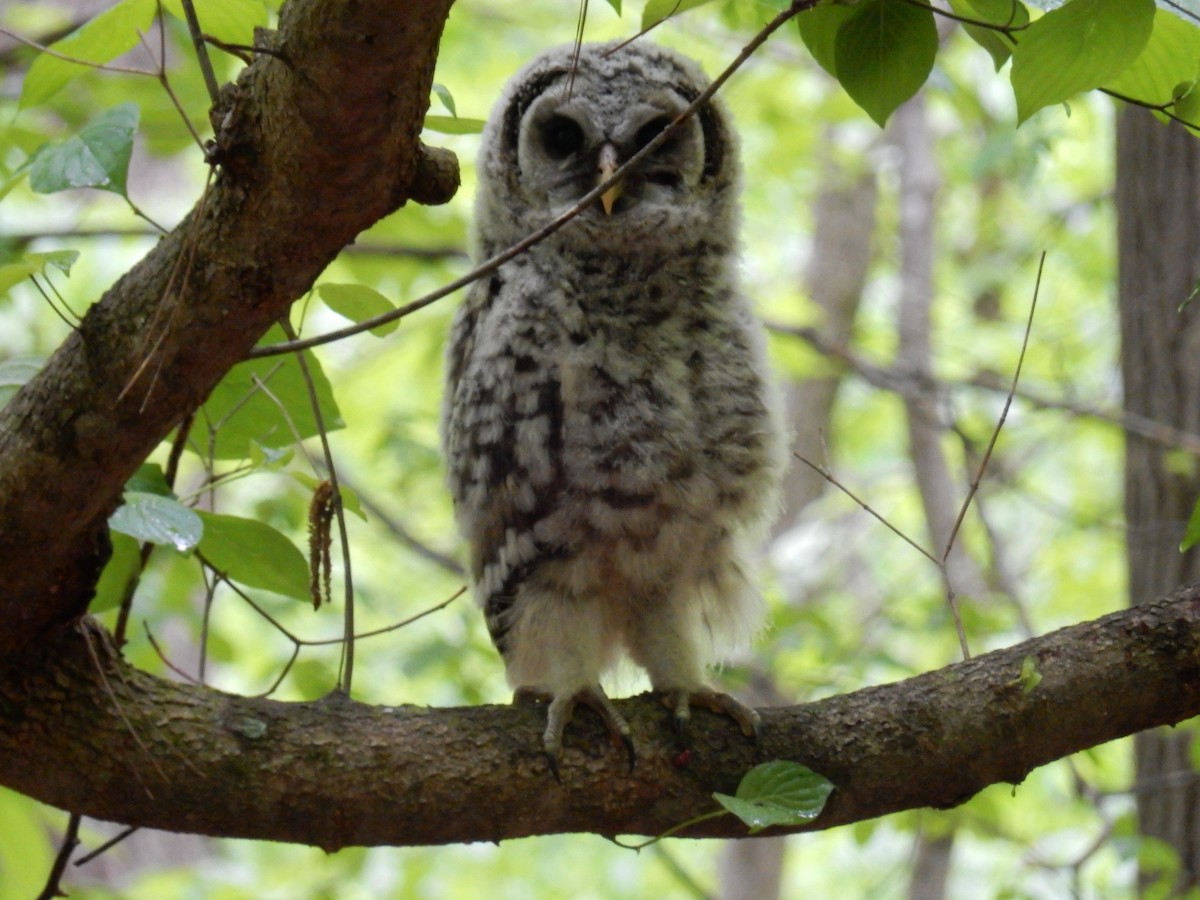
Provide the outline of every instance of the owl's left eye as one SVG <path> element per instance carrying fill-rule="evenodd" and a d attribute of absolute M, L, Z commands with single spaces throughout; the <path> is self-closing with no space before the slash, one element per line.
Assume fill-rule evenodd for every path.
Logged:
<path fill-rule="evenodd" d="M 672 122 L 671 118 L 663 115 L 650 120 L 640 127 L 634 138 L 635 152 L 641 150 L 662 132 Z"/>
<path fill-rule="evenodd" d="M 543 145 L 549 155 L 556 159 L 563 159 L 577 152 L 582 148 L 584 141 L 584 135 L 582 129 L 578 123 L 571 119 L 561 115 L 555 115 L 542 126 L 541 133 Z"/>

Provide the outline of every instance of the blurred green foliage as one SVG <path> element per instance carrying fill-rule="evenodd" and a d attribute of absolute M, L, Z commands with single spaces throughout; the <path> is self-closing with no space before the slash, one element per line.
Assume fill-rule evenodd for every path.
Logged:
<path fill-rule="evenodd" d="M 1020 349 L 1040 252 L 1049 254 L 1021 388 L 1042 397 L 1113 410 L 1118 406 L 1110 100 L 1091 95 L 1019 114 L 1005 74 L 992 75 L 988 52 L 957 30 L 940 50 L 925 89 L 940 178 L 933 346 L 958 434 L 944 444 L 965 486 L 974 470 L 963 449 L 987 444 L 1004 396 L 965 383 L 983 372 L 1010 378 Z M 202 155 L 155 77 L 64 66 L 6 42 L 0 124 L 0 271 L 17 273 L 0 298 L 0 373 L 25 376 L 65 338 L 72 321 L 157 240 L 119 193 L 152 219 L 171 228 L 200 196 L 207 171 Z M 511 898 L 687 896 L 680 869 L 710 894 L 717 889 L 718 844 L 675 841 L 641 856 L 587 834 L 448 848 L 350 849 L 331 856 L 307 847 L 179 838 L 162 849 L 139 834 L 63 880 L 74 898 Z M 1167 871 L 1170 851 L 1139 844 L 1130 823 L 1130 748 L 1118 742 L 1036 771 L 1017 789 L 995 786 L 953 812 L 920 811 L 789 840 L 784 896 L 902 897 L 916 835 L 956 834 L 949 897 L 1109 897 L 1131 892 L 1138 854 Z M 463 578 L 437 558 L 459 552 L 437 446 L 442 349 L 455 298 L 413 314 L 388 336 L 367 334 L 312 353 L 339 473 L 363 504 L 367 519 L 349 517 L 359 631 L 382 628 L 451 597 Z M 1124 603 L 1120 430 L 1107 422 L 1016 400 L 978 498 L 987 523 L 970 516 L 960 539 L 998 584 L 993 595 L 962 598 L 966 633 L 977 652 L 1110 611 Z M 794 325 L 819 324 L 801 280 L 811 247 L 812 201 L 829 172 L 876 172 L 880 194 L 873 264 L 852 347 L 866 359 L 886 366 L 896 348 L 898 163 L 888 137 L 815 62 L 795 28 L 774 37 L 722 90 L 741 132 L 745 170 L 743 280 L 767 319 Z M 763 568 L 774 614 L 753 658 L 783 698 L 804 701 L 940 667 L 958 659 L 958 641 L 935 568 L 841 493 L 830 489 L 775 543 Z M 247 588 L 258 609 L 205 577 L 194 555 L 156 546 L 136 594 L 126 654 L 142 668 L 169 676 L 168 662 L 224 690 L 257 694 L 273 687 L 279 699 L 313 699 L 336 686 L 340 646 L 306 646 L 287 670 L 294 643 L 263 616 L 308 639 L 338 638 L 342 600 L 320 610 L 270 590 Z M 174 490 L 179 499 L 264 524 L 304 547 L 317 443 L 298 453 L 278 452 L 316 430 L 294 362 L 266 360 L 236 369 L 194 423 Z M 306 336 L 418 297 L 466 271 L 477 133 L 445 122 L 425 139 L 460 155 L 463 189 L 446 207 L 407 206 L 363 234 L 322 275 L 323 288 L 295 305 L 292 323 Z M 357 643 L 355 697 L 371 703 L 452 705 L 507 701 L 502 666 L 469 599 L 410 625 Z M 501 84 L 532 55 L 575 35 L 577 9 L 563 2 L 478 0 L 456 6 L 438 59 L 438 108 L 469 124 L 485 118 Z M 828 438 L 837 477 L 918 542 L 926 535 L 898 398 L 850 375 L 844 382 Z M 122 103 L 141 110 L 123 189 L 34 192 L 26 175 L 40 147 L 67 146 Z M 43 882 L 66 814 L 0 790 L 0 899 L 32 897 Z M 719 72 L 780 4 L 726 0 L 669 20 L 653 34 Z M 208 99 L 175 3 L 165 4 L 166 71 L 186 117 L 205 136 Z M 0 26 L 37 40 L 78 22 L 72 4 L 13 2 L 0 9 Z M 252 27 L 274 19 L 275 4 L 224 0 L 199 7 L 224 39 L 250 44 Z M 832 366 L 793 337 L 775 334 L 772 358 L 786 380 L 828 375 Z M 638 29 L 644 9 L 611 1 L 588 9 L 587 40 L 627 37 Z M 149 72 L 158 67 L 145 48 L 92 26 L 109 44 L 75 47 Z M 106 15 L 135 23 L 157 47 L 152 3 L 124 0 Z M 1153 38 L 1189 46 L 1195 35 L 1158 11 Z M 242 61 L 214 50 L 219 79 L 235 78 Z M 112 829 L 85 822 L 84 846 L 95 847 Z M 72 266 L 47 265 L 43 253 L 79 253 Z M 836 72 L 836 34 L 823 36 L 827 67 Z M 954 7 L 989 15 L 993 2 L 956 0 Z M 136 550 L 124 545 L 116 563 L 127 577 Z M 98 614 L 115 623 L 113 587 Z M 886 120 L 889 100 L 870 114 Z M 166 465 L 167 444 L 151 459 Z"/>

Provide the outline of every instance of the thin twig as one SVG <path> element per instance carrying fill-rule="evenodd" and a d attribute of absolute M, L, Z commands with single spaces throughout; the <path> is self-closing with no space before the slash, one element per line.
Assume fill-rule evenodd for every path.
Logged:
<path fill-rule="evenodd" d="M 192 0 L 181 0 L 189 32 L 196 51 L 198 61 L 210 99 L 214 105 L 218 100 L 219 88 Z"/>
<path fill-rule="evenodd" d="M 86 627 L 80 631 L 91 660 L 105 692 L 130 735 L 164 781 L 168 780 L 161 767 L 133 726 L 115 692 L 105 672 L 91 634 Z M 131 766 L 132 772 L 152 802 L 155 798 L 153 793 L 142 778 L 138 767 Z"/>
<path fill-rule="evenodd" d="M 376 521 L 381 522 L 390 533 L 416 554 L 451 574 L 462 577 L 465 573 L 465 567 L 450 555 L 428 545 L 410 531 L 405 525 L 372 499 L 353 479 L 342 473 L 340 477 L 343 485 L 357 496 L 361 505 Z"/>
<path fill-rule="evenodd" d="M 835 477 L 830 470 L 823 466 L 814 463 L 798 453 L 792 453 L 793 457 L 808 466 L 849 497 L 863 509 L 940 569 L 944 569 L 944 564 L 934 555 L 892 524 Z"/>
<path fill-rule="evenodd" d="M 801 339 L 822 355 L 843 363 L 869 384 L 908 397 L 947 392 L 952 389 L 973 388 L 1006 394 L 1011 387 L 1007 384 L 1001 384 L 986 372 L 962 381 L 945 381 L 870 362 L 844 346 L 834 343 L 811 326 L 794 326 L 768 320 L 763 323 L 769 332 Z M 1046 396 L 1028 388 L 1018 388 L 1013 396 L 1039 409 L 1058 410 L 1100 421 L 1120 428 L 1128 434 L 1139 436 L 1165 447 L 1184 450 L 1200 456 L 1200 436 L 1134 413 L 1113 411 L 1071 400 Z"/>
<path fill-rule="evenodd" d="M 158 24 L 160 53 L 157 63 L 157 78 L 176 110 L 193 139 L 202 152 L 205 152 L 204 142 L 192 124 L 181 102 L 171 86 L 166 70 L 165 49 L 165 18 L 161 6 L 161 0 L 159 0 L 157 20 Z M 153 59 L 153 54 L 140 31 L 138 31 L 139 38 Z"/>
<path fill-rule="evenodd" d="M 139 69 L 113 65 L 108 63 L 98 63 L 67 55 L 4 28 L 0 28 L 0 34 L 55 58 L 74 64 L 103 71 L 151 77 L 157 77 L 156 72 Z"/>
<path fill-rule="evenodd" d="M 78 859 L 74 864 L 78 867 L 90 862 L 139 830 L 137 826 L 129 826 L 110 839 L 104 842 L 96 848 Z"/>
<path fill-rule="evenodd" d="M 1020 352 L 1013 374 L 1011 386 L 992 434 L 967 495 L 962 504 L 943 553 L 943 563 L 947 560 L 968 509 L 978 489 L 1002 428 L 1006 420 L 1017 386 L 1028 345 L 1040 287 L 1046 254 L 1043 252 L 1040 259 L 1032 298 Z"/>
<path fill-rule="evenodd" d="M 203 681 L 191 675 L 175 664 L 167 657 L 150 630 L 148 623 L 143 621 L 144 630 L 147 638 L 152 648 L 162 663 L 188 683 L 199 686 L 203 685 Z"/>
<path fill-rule="evenodd" d="M 40 283 L 36 275 L 32 273 L 29 276 L 29 280 L 40 294 L 54 313 L 73 331 L 76 329 L 80 321 L 79 317 L 64 303 L 64 307 L 76 318 L 74 322 L 69 319 L 65 313 L 61 311 Z M 46 278 L 48 285 L 50 279 Z M 47 277 L 43 273 L 43 278 Z"/>
<path fill-rule="evenodd" d="M 126 635 L 134 597 L 155 546 L 152 542 L 146 541 L 141 546 L 139 552 L 139 564 L 137 570 L 125 585 L 114 630 L 114 641 L 119 648 L 126 644 Z M 174 488 L 180 460 L 194 416 L 193 413 L 184 417 L 176 431 L 176 436 L 173 441 L 164 475 L 168 487 Z"/>
<path fill-rule="evenodd" d="M 67 826 L 62 843 L 48 874 L 47 881 L 37 900 L 52 900 L 56 898 L 69 896 L 60 888 L 60 881 L 71 855 L 79 844 L 78 832 L 82 816 L 76 813 L 70 813 Z"/>
<path fill-rule="evenodd" d="M 962 16 L 942 7 L 934 6 L 921 0 L 904 0 L 910 5 L 922 9 L 928 10 L 934 14 L 966 25 L 970 25 L 1002 34 L 1016 43 L 1012 33 L 1021 31 L 1029 28 L 1030 24 L 1018 25 L 1011 24 L 1016 14 L 1017 4 L 1013 2 L 1009 22 L 1004 24 Z"/>
<path fill-rule="evenodd" d="M 342 677 L 340 681 L 341 689 L 346 696 L 350 696 L 354 659 L 354 594 L 350 546 L 338 476 L 315 386 L 303 351 L 297 351 L 296 358 L 302 373 L 320 440 L 324 462 L 332 490 L 333 506 L 337 522 L 342 552 L 344 595 L 344 631 L 346 639 Z M 291 323 L 286 316 L 280 319 L 280 325 L 289 340 L 294 341 L 299 338 Z"/>

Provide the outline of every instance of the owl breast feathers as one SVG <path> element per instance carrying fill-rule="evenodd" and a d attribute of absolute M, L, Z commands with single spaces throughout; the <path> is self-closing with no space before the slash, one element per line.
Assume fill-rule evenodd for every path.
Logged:
<path fill-rule="evenodd" d="M 782 446 L 767 381 L 760 328 L 736 286 L 737 150 L 725 109 L 711 101 L 598 201 L 550 237 L 473 286 L 451 329 L 443 435 L 456 516 L 470 547 L 473 588 L 513 687 L 551 702 L 545 749 L 555 766 L 563 727 L 577 701 L 596 707 L 614 732 L 627 740 L 628 730 L 599 687 L 600 675 L 624 653 L 642 667 L 685 727 L 690 698 L 734 715 L 744 725 L 754 714 L 704 686 L 704 668 L 720 649 L 749 636 L 757 626 L 761 603 L 743 568 L 744 541 L 772 509 Z M 623 47 L 596 44 L 555 49 L 534 60 L 507 86 L 484 131 L 476 206 L 477 256 L 484 259 L 517 242 L 572 206 L 673 121 L 708 84 L 697 65 L 669 50 L 638 43 Z"/>

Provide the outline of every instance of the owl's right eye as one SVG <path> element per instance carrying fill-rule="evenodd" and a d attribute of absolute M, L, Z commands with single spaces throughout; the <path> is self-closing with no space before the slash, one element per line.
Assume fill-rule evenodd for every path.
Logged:
<path fill-rule="evenodd" d="M 577 122 L 565 116 L 555 115 L 548 120 L 542 127 L 541 134 L 543 145 L 546 151 L 552 158 L 563 159 L 577 152 L 582 148 L 584 141 L 583 130 Z"/>

